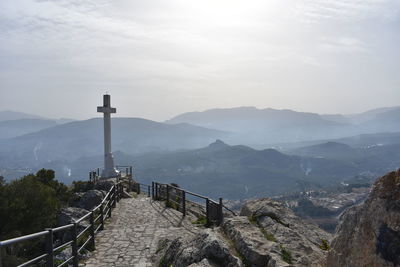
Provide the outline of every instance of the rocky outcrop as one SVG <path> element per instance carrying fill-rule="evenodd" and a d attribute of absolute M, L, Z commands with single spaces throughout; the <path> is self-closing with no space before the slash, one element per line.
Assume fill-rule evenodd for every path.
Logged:
<path fill-rule="evenodd" d="M 202 266 L 206 267 L 211 266 L 238 267 L 242 266 L 241 260 L 231 254 L 227 245 L 219 234 L 210 229 L 206 229 L 203 233 L 196 235 L 193 239 L 186 240 L 181 237 L 171 241 L 164 241 L 165 243 L 160 245 L 163 247 L 163 255 L 160 260 L 160 266 L 187 266 L 198 267 Z"/>
<path fill-rule="evenodd" d="M 91 210 L 101 203 L 101 202 L 106 194 L 106 192 L 105 191 L 95 190 L 90 190 L 84 193 L 76 193 L 74 203 L 73 201 L 72 206 L 88 210 L 90 211 Z"/>
<path fill-rule="evenodd" d="M 62 209 L 57 218 L 57 225 L 60 226 L 61 226 L 73 223 L 76 220 L 84 216 L 90 212 L 88 210 L 76 207 L 68 207 Z"/>
<path fill-rule="evenodd" d="M 225 219 L 222 227 L 227 236 L 232 240 L 239 253 L 253 266 L 325 266 L 326 251 L 329 249 L 329 242 L 331 235 L 323 231 L 315 225 L 305 222 L 294 214 L 291 210 L 281 203 L 266 198 L 247 202 L 242 209 L 239 217 Z"/>
<path fill-rule="evenodd" d="M 400 266 L 400 170 L 388 174 L 378 179 L 374 184 L 371 192 L 366 201 L 362 204 L 348 209 L 342 216 L 335 237 L 332 242 L 332 248 L 328 256 L 328 266 L 333 267 L 351 266 L 354 267 L 360 266 L 379 267 Z"/>

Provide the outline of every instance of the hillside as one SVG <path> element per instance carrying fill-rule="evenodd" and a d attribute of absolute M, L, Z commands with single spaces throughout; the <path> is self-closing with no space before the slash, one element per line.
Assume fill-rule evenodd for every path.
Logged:
<path fill-rule="evenodd" d="M 21 112 L 6 110 L 4 111 L 0 111 L 0 121 L 16 120 L 23 119 L 45 119 L 45 118 L 35 115 Z"/>
<path fill-rule="evenodd" d="M 0 138 L 10 138 L 30 133 L 38 131 L 47 128 L 57 125 L 57 122 L 53 120 L 37 119 L 18 119 L 15 120 L 0 121 Z"/>
<path fill-rule="evenodd" d="M 287 191 L 300 190 L 307 188 L 319 187 L 337 183 L 347 178 L 351 178 L 358 174 L 359 170 L 356 166 L 339 161 L 286 155 L 272 149 L 262 150 L 257 150 L 244 146 L 229 146 L 221 141 L 217 141 L 204 148 L 184 151 L 146 154 L 134 156 L 121 153 L 115 153 L 116 160 L 121 164 L 130 164 L 134 163 L 136 176 L 140 181 L 148 183 L 155 180 L 163 182 L 174 182 L 191 190 L 216 197 L 221 196 L 225 198 L 236 199 L 248 198 L 257 196 L 276 195 Z M 97 166 L 102 164 L 101 156 L 82 158 L 68 165 L 74 174 L 74 167 L 78 170 L 83 169 L 87 166 Z"/>
<path fill-rule="evenodd" d="M 81 157 L 88 156 L 99 155 L 103 154 L 103 121 L 99 118 L 81 121 L 77 121 L 56 126 L 33 133 L 2 141 L 1 146 L 0 157 L 3 157 L 2 163 L 4 168 L 9 162 L 12 166 L 19 162 L 23 165 L 42 164 L 49 161 L 66 160 L 73 160 Z M 225 133 L 187 124 L 182 124 L 170 125 L 142 119 L 134 118 L 112 118 L 113 133 L 112 134 L 113 150 L 120 150 L 124 152 L 133 154 L 154 151 L 163 151 L 201 147 L 208 144 L 217 138 L 223 137 Z"/>
<path fill-rule="evenodd" d="M 316 139 L 341 137 L 356 132 L 351 124 L 340 123 L 325 119 L 319 115 L 314 113 L 297 112 L 292 110 L 260 109 L 252 107 L 239 107 L 241 108 L 221 109 L 214 109 L 201 112 L 190 112 L 179 115 L 167 121 L 167 123 L 179 123 L 184 122 L 205 127 L 237 133 L 230 141 L 235 143 L 252 144 L 259 144 L 283 142 L 292 142 Z"/>

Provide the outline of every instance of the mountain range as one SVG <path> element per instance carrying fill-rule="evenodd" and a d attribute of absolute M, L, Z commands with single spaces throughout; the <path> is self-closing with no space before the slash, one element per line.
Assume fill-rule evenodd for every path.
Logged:
<path fill-rule="evenodd" d="M 245 198 L 251 195 L 261 196 L 277 194 L 307 188 L 321 188 L 359 177 L 373 178 L 399 166 L 400 150 L 399 108 L 385 108 L 351 116 L 340 115 L 323 115 L 286 110 L 260 109 L 250 108 L 219 109 L 202 112 L 183 114 L 163 123 L 137 118 L 112 118 L 112 138 L 114 154 L 118 164 L 133 164 L 138 178 L 146 182 L 157 180 L 167 182 L 176 182 L 197 192 L 207 189 L 212 194 L 223 193 L 226 198 Z M 0 139 L 0 174 L 10 180 L 41 168 L 51 168 L 56 170 L 60 179 L 68 183 L 74 180 L 87 179 L 87 174 L 90 169 L 102 166 L 103 142 L 102 118 L 68 122 L 61 124 L 56 121 L 34 118 L 15 117 L 11 120 L 4 119 L 0 124 L 0 129 L 12 124 L 15 129 L 22 127 L 20 133 L 15 132 L 8 135 L 13 137 Z M 6 137 L 7 131 L 2 130 L 1 134 Z M 42 127 L 34 129 L 38 124 Z"/>

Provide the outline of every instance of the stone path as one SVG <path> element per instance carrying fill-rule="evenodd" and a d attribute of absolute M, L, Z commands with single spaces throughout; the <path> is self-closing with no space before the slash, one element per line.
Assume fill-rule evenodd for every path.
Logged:
<path fill-rule="evenodd" d="M 176 210 L 170 209 L 166 209 L 163 202 L 153 201 L 149 197 L 138 196 L 140 197 L 129 199 L 122 199 L 113 211 L 112 218 L 108 219 L 107 223 L 104 230 L 99 232 L 96 238 L 96 249 L 83 265 L 87 267 L 130 266 L 145 267 L 154 265 L 152 257 L 157 250 L 160 239 L 167 237 L 175 238 L 179 236 L 188 235 L 193 235 L 198 231 L 191 223 L 189 218 L 182 219 L 182 214 Z"/>

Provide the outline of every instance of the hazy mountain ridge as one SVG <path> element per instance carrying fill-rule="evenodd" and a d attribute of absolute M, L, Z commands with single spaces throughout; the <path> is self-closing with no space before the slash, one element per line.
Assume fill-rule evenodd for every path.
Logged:
<path fill-rule="evenodd" d="M 38 131 L 47 128 L 57 125 L 57 122 L 53 120 L 41 119 L 19 119 L 15 120 L 10 120 L 0 121 L 0 138 L 10 138 L 30 133 Z"/>
<path fill-rule="evenodd" d="M 377 109 L 354 115 L 330 114 L 325 114 L 321 115 L 316 113 L 300 112 L 290 110 L 264 109 L 258 109 L 254 107 L 237 107 L 239 108 L 216 109 L 212 109 L 201 112 L 190 112 L 181 114 L 165 122 L 172 123 L 184 122 L 196 125 L 227 131 L 234 133 L 227 141 L 234 143 L 253 144 L 270 144 L 286 142 L 296 142 L 323 139 L 332 139 L 355 135 L 382 132 L 393 132 L 400 131 L 400 108 L 398 107 Z"/>
<path fill-rule="evenodd" d="M 103 121 L 99 118 L 68 123 L 48 128 L 32 133 L 10 139 L 3 140 L 0 154 L 4 157 L 19 157 L 24 161 L 34 163 L 46 162 L 50 160 L 72 160 L 84 156 L 102 155 L 103 151 Z M 201 147 L 206 145 L 218 138 L 223 137 L 226 133 L 187 124 L 170 125 L 137 118 L 113 118 L 112 121 L 113 132 L 112 136 L 113 140 L 113 149 L 118 150 L 133 154 L 153 151 L 172 150 Z"/>

